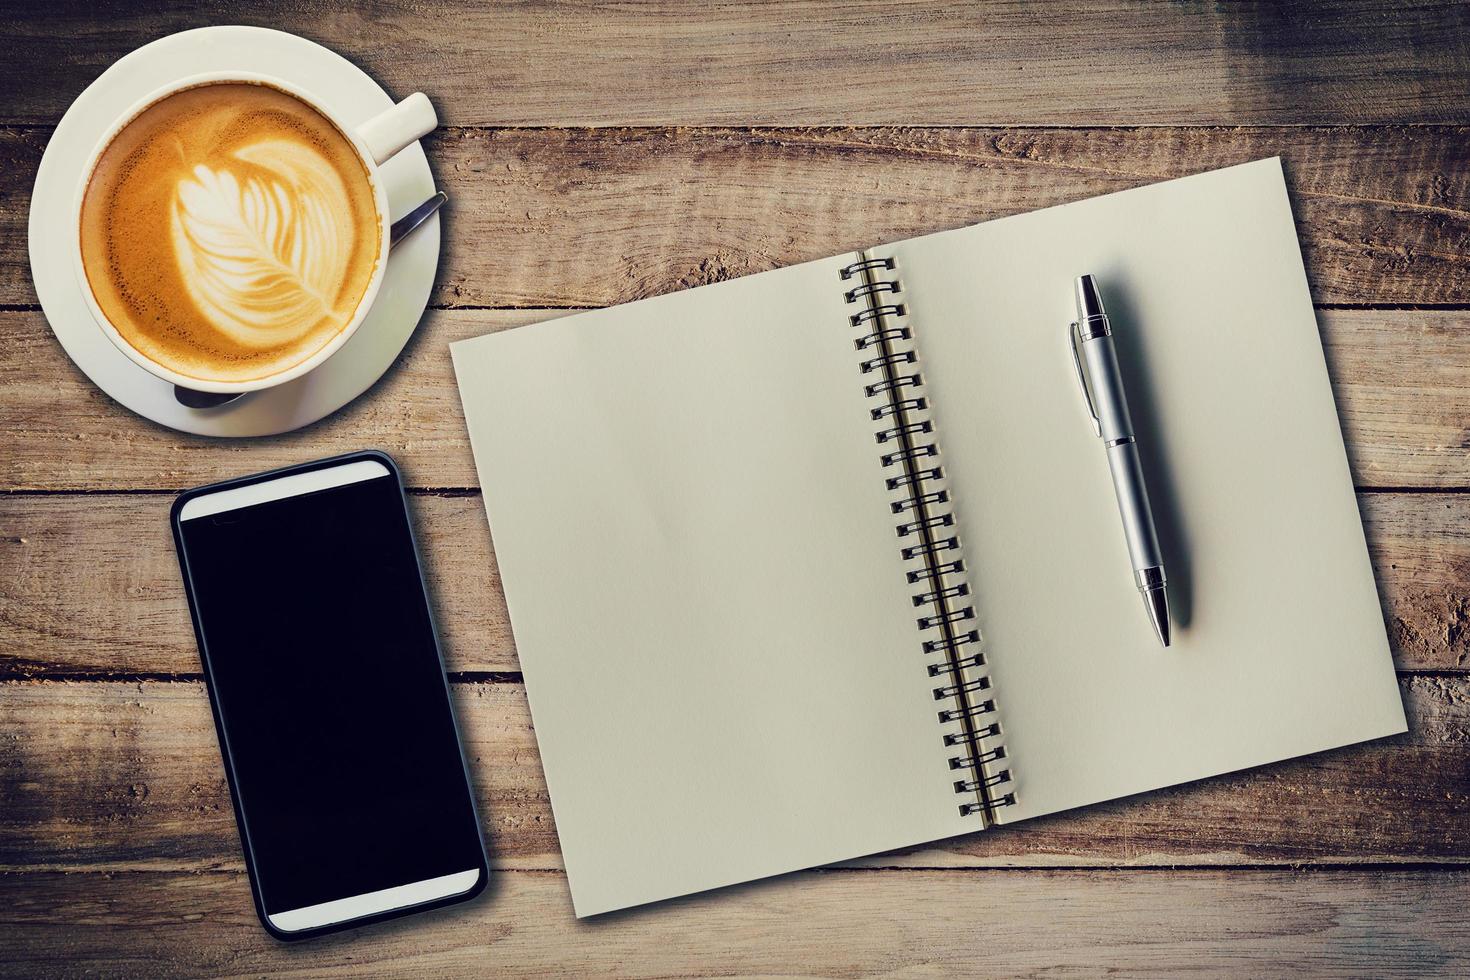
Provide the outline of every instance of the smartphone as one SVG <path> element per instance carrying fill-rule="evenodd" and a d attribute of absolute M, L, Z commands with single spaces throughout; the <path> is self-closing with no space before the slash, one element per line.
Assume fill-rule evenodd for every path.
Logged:
<path fill-rule="evenodd" d="M 172 526 L 257 913 L 266 929 L 279 939 L 298 939 L 471 899 L 488 883 L 488 866 L 443 664 L 398 470 L 386 453 L 366 451 L 186 491 L 172 507 Z"/>

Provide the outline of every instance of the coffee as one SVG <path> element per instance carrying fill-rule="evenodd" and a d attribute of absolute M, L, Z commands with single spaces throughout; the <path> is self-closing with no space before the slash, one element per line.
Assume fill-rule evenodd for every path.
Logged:
<path fill-rule="evenodd" d="M 154 103 L 130 121 L 102 152 L 83 197 L 79 234 L 84 271 L 101 311 L 129 345 L 152 361 L 185 377 L 222 382 L 248 382 L 279 373 L 310 357 L 350 324 L 372 279 L 383 244 L 373 184 L 352 142 L 321 113 L 292 95 L 264 84 L 221 82 L 183 90 Z"/>

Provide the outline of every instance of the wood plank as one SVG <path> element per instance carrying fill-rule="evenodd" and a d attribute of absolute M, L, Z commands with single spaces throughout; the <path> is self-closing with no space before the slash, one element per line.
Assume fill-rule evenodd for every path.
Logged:
<path fill-rule="evenodd" d="M 1318 311 L 1318 321 L 1355 484 L 1368 489 L 1401 486 L 1451 488 L 1470 483 L 1470 376 L 1461 365 L 1470 362 L 1470 313 L 1386 311 L 1380 312 Z"/>
<path fill-rule="evenodd" d="M 0 455 L 0 490 L 53 490 L 175 489 L 372 445 L 398 457 L 413 487 L 462 488 L 477 485 L 448 351 L 449 342 L 560 315 L 559 311 L 454 310 L 429 313 L 400 361 L 370 393 L 329 419 L 295 433 L 261 440 L 231 441 L 181 435 L 135 417 L 99 392 L 70 364 L 38 312 L 0 312 L 0 429 L 6 448 Z M 1318 314 L 1357 484 L 1362 488 L 1470 488 L 1470 311 L 1334 310 Z"/>
<path fill-rule="evenodd" d="M 1470 500 L 1461 496 L 1376 494 L 1358 497 L 1395 660 L 1400 668 L 1462 671 L 1470 669 L 1470 557 Z"/>
<path fill-rule="evenodd" d="M 36 175 L 51 129 L 35 130 L 0 129 L 0 163 L 4 176 L 0 178 L 0 304 L 33 304 L 37 302 L 31 278 L 28 247 L 28 227 L 30 203 Z"/>
<path fill-rule="evenodd" d="M 199 674 L 200 664 L 168 523 L 171 496 L 130 494 L 119 496 L 0 496 L 0 621 L 0 675 Z M 450 671 L 519 671 L 482 499 L 474 496 L 414 496 L 410 501 Z M 1436 627 L 1427 617 L 1414 623 L 1427 637 Z M 1407 550 L 1391 545 L 1391 554 L 1418 552 L 1411 544 Z"/>
<path fill-rule="evenodd" d="M 438 176 L 454 203 L 448 240 L 476 245 L 447 251 L 436 301 L 444 305 L 531 306 L 602 306 L 1080 199 L 1270 156 L 1283 157 L 1314 298 L 1320 303 L 1470 304 L 1470 128 L 1421 129 L 993 129 L 541 131 L 464 131 L 442 135 L 429 148 Z"/>
<path fill-rule="evenodd" d="M 145 41 L 188 27 L 239 22 L 291 31 L 335 47 L 400 95 L 421 87 L 435 95 L 443 117 L 459 125 L 758 124 L 880 124 L 901 120 L 934 124 L 1273 124 L 1464 121 L 1470 15 L 1454 2 L 1270 3 L 1166 5 L 1055 1 L 1042 17 L 1020 0 L 982 5 L 863 0 L 703 5 L 695 17 L 679 2 L 592 5 L 531 3 L 461 5 L 448 0 L 380 0 L 367 7 L 309 0 L 273 0 L 246 5 L 208 0 L 181 9 L 124 3 L 101 19 L 87 0 L 50 0 L 6 11 L 0 29 L 13 43 L 0 71 L 7 121 L 48 123 L 111 62 Z"/>
<path fill-rule="evenodd" d="M 1463 911 L 1470 896 L 1470 872 L 1296 872 L 1273 870 L 1238 874 L 1215 872 L 810 872 L 581 922 L 574 920 L 563 877 L 549 873 L 501 872 L 483 898 L 464 906 L 298 945 L 273 943 L 254 919 L 243 873 L 34 874 L 0 876 L 7 899 L 0 911 L 0 929 L 9 941 L 4 969 L 29 978 L 92 975 L 157 978 L 257 975 L 367 976 L 831 977 L 1148 975 L 1462 977 L 1470 970 L 1470 929 Z"/>
<path fill-rule="evenodd" d="M 1400 679 L 1412 730 L 1403 736 L 861 861 L 855 865 L 925 867 L 1186 866 L 1429 862 L 1470 863 L 1470 678 L 1420 675 Z M 67 682 L 7 681 L 0 689 L 0 853 L 0 870 L 192 870 L 242 866 L 205 692 L 200 682 Z M 523 689 L 519 683 L 456 683 L 454 689 L 463 736 L 495 864 L 504 868 L 560 868 L 559 850 Z"/>
<path fill-rule="evenodd" d="M 1310 278 L 1317 302 L 1335 304 L 1470 304 L 1470 127 L 1364 129 L 1187 129 L 575 130 L 452 130 L 429 141 L 430 160 L 451 201 L 446 217 L 447 242 L 434 303 L 453 306 L 530 307 L 604 306 L 726 278 L 1274 155 L 1285 161 Z M 46 134 L 32 130 L 0 130 L 0 156 L 11 173 L 0 213 L 0 303 L 34 303 L 25 239 L 29 192 Z"/>
<path fill-rule="evenodd" d="M 199 663 L 167 523 L 172 496 L 131 494 L 116 496 L 0 496 L 0 612 L 0 676 L 198 675 Z M 1361 495 L 1360 504 L 1398 667 L 1411 670 L 1470 671 L 1470 495 L 1394 494 Z M 419 495 L 411 499 L 451 671 L 519 671 L 482 500 L 476 495 Z"/>

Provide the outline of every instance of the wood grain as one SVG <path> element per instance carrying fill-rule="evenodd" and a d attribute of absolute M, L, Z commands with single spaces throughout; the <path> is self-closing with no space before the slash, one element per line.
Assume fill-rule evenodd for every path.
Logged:
<path fill-rule="evenodd" d="M 115 496 L 0 496 L 0 643 L 0 676 L 198 675 L 199 664 L 168 526 L 169 495 L 130 494 Z M 1402 670 L 1470 671 L 1470 495 L 1392 493 L 1362 495 L 1360 502 L 1396 661 Z M 411 500 L 450 671 L 519 671 L 482 500 L 474 495 L 417 495 Z"/>
<path fill-rule="evenodd" d="M 1240 874 L 1200 871 L 1164 875 L 1148 872 L 809 872 L 583 922 L 574 921 L 563 877 L 553 873 L 502 872 L 493 879 L 487 895 L 466 906 L 296 945 L 275 944 L 256 923 L 243 873 L 36 874 L 0 876 L 7 900 L 0 909 L 0 929 L 10 942 L 2 972 L 30 978 L 92 974 L 123 977 L 211 977 L 285 973 L 314 976 L 695 977 L 801 976 L 814 977 L 1151 975 L 1449 977 L 1470 971 L 1470 929 L 1463 911 L 1470 896 L 1470 872 L 1269 871 Z"/>
<path fill-rule="evenodd" d="M 857 862 L 858 866 L 987 867 L 1232 865 L 1431 862 L 1470 863 L 1470 678 L 1430 676 L 1400 679 L 1411 728 L 1407 735 Z M 201 682 L 71 682 L 9 681 L 0 686 L 0 801 L 0 868 L 20 870 L 193 870 L 242 866 L 205 691 Z M 523 689 L 519 683 L 455 683 L 461 729 L 495 864 L 506 868 L 560 868 L 559 850 Z"/>
<path fill-rule="evenodd" d="M 440 185 L 450 194 L 445 239 L 464 246 L 446 249 L 433 303 L 452 306 L 535 307 L 603 306 L 1247 161 L 1280 155 L 1285 164 L 1314 297 L 1326 304 L 1470 304 L 1470 127 L 1243 129 L 902 129 L 877 130 L 451 130 L 430 139 L 427 149 Z M 0 213 L 0 303 L 33 304 L 25 230 L 28 194 L 46 135 L 38 130 L 0 130 L 0 158 L 13 172 Z"/>
<path fill-rule="evenodd" d="M 1470 371 L 1470 5 L 1449 0 L 1201 4 L 842 2 L 572 4 L 521 0 L 490 6 L 442 0 L 276 0 L 149 5 L 102 0 L 55 0 L 0 8 L 7 51 L 0 66 L 0 584 L 0 976 L 438 975 L 823 976 L 1158 974 L 1452 976 L 1470 969 Z M 581 923 L 573 921 L 539 759 L 447 354 L 449 341 L 902 238 L 1276 154 L 1283 159 L 1353 471 L 1412 730 L 1407 735 L 940 843 Z M 53 126 L 81 90 L 126 51 L 172 31 L 224 22 L 293 30 L 344 53 L 398 95 L 427 90 L 447 127 L 427 142 L 437 180 L 452 196 L 433 311 L 387 379 L 339 415 L 287 437 L 241 443 L 181 436 L 138 419 L 93 388 L 66 359 L 36 310 L 25 237 L 32 181 Z M 369 445 L 392 451 L 419 492 L 412 498 L 497 876 L 489 895 L 468 907 L 289 948 L 268 940 L 253 913 L 167 527 L 168 490 Z"/>
<path fill-rule="evenodd" d="M 374 445 L 398 457 L 413 487 L 462 488 L 477 484 L 448 352 L 451 341 L 561 315 L 559 311 L 454 310 L 429 313 L 396 366 L 364 397 L 329 419 L 291 434 L 263 440 L 232 441 L 182 435 L 135 417 L 97 390 L 67 359 L 38 312 L 0 312 L 0 435 L 6 442 L 0 457 L 0 490 L 174 489 Z M 1319 318 L 1355 478 L 1360 487 L 1470 488 L 1470 313 L 1457 311 L 1323 310 Z"/>
<path fill-rule="evenodd" d="M 526 2 L 466 6 L 447 0 L 381 0 L 347 6 L 315 0 L 281 0 L 243 5 L 217 0 L 191 3 L 186 9 L 108 3 L 105 17 L 87 0 L 55 1 L 2 16 L 0 29 L 12 42 L 0 73 L 8 121 L 48 123 L 106 66 L 143 42 L 191 26 L 243 23 L 288 30 L 336 47 L 401 96 L 422 87 L 436 96 L 445 118 L 459 125 L 760 124 L 1008 123 L 1199 124 L 1436 122 L 1470 120 L 1464 95 L 1470 15 L 1452 2 L 1169 4 L 1049 3 L 1043 16 L 1024 2 L 940 5 L 884 0 L 707 4 L 694 11 L 676 2 L 594 5 Z"/>
<path fill-rule="evenodd" d="M 436 302 L 447 305 L 529 306 L 602 306 L 1067 202 L 1265 157 L 1283 157 L 1314 297 L 1320 303 L 1466 304 L 1470 292 L 1470 129 L 1223 129 L 1197 130 L 997 129 L 460 131 L 439 136 L 428 148 L 440 181 L 455 202 L 450 233 L 478 247 L 458 250 L 442 271 Z"/>

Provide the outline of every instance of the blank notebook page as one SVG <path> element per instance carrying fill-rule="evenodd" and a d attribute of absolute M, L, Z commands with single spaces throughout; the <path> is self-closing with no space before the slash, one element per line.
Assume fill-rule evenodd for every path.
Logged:
<path fill-rule="evenodd" d="M 960 816 L 915 619 L 863 386 L 839 273 L 850 255 L 458 343 L 453 354 L 576 911 L 585 915 L 965 832 L 976 823 Z"/>
<path fill-rule="evenodd" d="M 1279 161 L 1267 160 L 875 249 L 896 259 L 945 458 L 1019 803 L 1000 814 L 1008 822 L 1403 731 L 1405 720 Z M 1091 427 L 1067 347 L 1067 323 L 1074 318 L 1073 277 L 1096 275 L 1112 324 L 1164 554 L 1175 621 L 1171 649 L 1160 648 L 1135 588 L 1103 447 Z"/>

